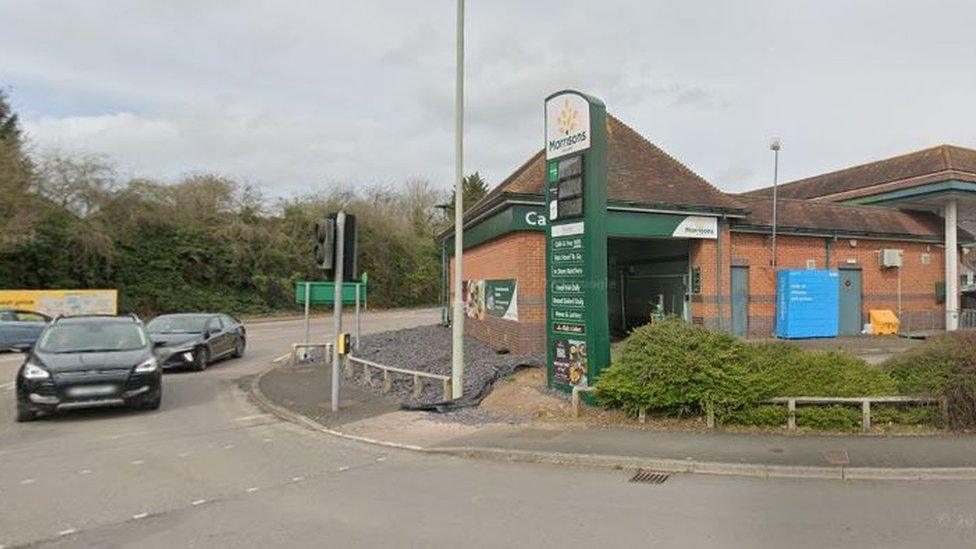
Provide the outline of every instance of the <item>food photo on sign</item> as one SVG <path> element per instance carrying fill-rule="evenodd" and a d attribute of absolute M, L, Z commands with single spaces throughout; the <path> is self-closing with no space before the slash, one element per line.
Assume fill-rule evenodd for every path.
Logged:
<path fill-rule="evenodd" d="M 514 321 L 518 321 L 517 288 L 517 281 L 513 279 L 506 279 L 502 280 L 468 280 L 462 282 L 462 293 L 465 298 L 464 302 L 465 314 L 470 318 L 482 320 L 487 316 L 495 317 Z"/>

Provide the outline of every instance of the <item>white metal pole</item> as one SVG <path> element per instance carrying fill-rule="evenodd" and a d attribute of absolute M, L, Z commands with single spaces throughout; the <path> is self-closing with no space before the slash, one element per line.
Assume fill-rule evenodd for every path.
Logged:
<path fill-rule="evenodd" d="M 951 199 L 945 207 L 945 291 L 946 330 L 950 331 L 958 329 L 958 286 L 959 280 L 958 269 L 957 220 L 957 203 L 956 199 Z"/>
<path fill-rule="evenodd" d="M 336 226 L 334 285 L 333 337 L 332 341 L 333 345 L 331 381 L 331 408 L 333 412 L 339 411 L 340 388 L 341 379 L 340 374 L 341 366 L 338 345 L 338 340 L 342 327 L 342 301 L 344 254 L 344 236 L 345 212 L 341 211 L 337 214 Z"/>
<path fill-rule="evenodd" d="M 304 319 L 304 342 L 306 345 L 310 343 L 310 282 L 305 282 L 305 287 Z"/>
<path fill-rule="evenodd" d="M 361 290 L 361 283 L 356 283 L 355 288 L 356 292 L 355 299 L 356 307 L 355 311 L 356 317 L 356 332 L 355 347 L 357 351 L 360 346 L 361 322 L 360 308 Z"/>
<path fill-rule="evenodd" d="M 778 154 L 781 146 L 779 138 L 774 138 L 771 143 L 770 147 L 774 154 L 774 172 L 773 187 L 772 210 L 772 231 L 771 238 L 772 266 L 775 272 L 778 266 L 777 245 L 777 226 L 778 204 Z"/>
<path fill-rule="evenodd" d="M 464 31 L 464 0 L 457 0 L 457 30 L 455 120 L 455 250 L 454 291 L 452 337 L 452 398 L 457 399 L 463 395 L 464 354 L 463 348 L 464 320 L 462 300 L 463 260 L 463 126 Z"/>

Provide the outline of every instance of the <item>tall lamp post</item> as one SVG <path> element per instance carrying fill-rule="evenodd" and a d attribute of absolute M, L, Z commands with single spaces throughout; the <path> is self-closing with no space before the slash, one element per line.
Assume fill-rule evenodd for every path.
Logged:
<path fill-rule="evenodd" d="M 452 326 L 452 399 L 459 399 L 463 393 L 463 380 L 464 360 L 463 347 L 464 319 L 462 298 L 463 262 L 463 119 L 464 37 L 464 0 L 457 0 L 457 17 L 456 30 L 457 34 L 456 67 L 455 125 L 455 240 L 454 296 Z"/>
<path fill-rule="evenodd" d="M 778 180 L 778 156 L 781 145 L 780 139 L 777 136 L 771 139 L 770 148 L 774 154 L 773 192 L 772 201 L 772 233 L 771 237 L 772 259 L 771 263 L 774 271 L 778 268 L 777 244 L 777 224 L 778 202 L 777 190 Z"/>

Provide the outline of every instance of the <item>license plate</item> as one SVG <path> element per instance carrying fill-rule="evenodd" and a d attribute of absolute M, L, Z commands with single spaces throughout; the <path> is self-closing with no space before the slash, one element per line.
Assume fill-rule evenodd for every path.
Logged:
<path fill-rule="evenodd" d="M 67 392 L 69 396 L 79 397 L 102 396 L 114 394 L 117 390 L 116 385 L 93 385 L 89 386 L 81 386 L 69 388 Z"/>

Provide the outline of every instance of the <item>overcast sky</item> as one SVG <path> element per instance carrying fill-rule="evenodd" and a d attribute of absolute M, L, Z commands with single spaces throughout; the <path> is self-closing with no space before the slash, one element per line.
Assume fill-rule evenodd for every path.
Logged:
<path fill-rule="evenodd" d="M 36 150 L 49 148 L 106 154 L 124 174 L 172 180 L 188 172 L 215 171 L 257 184 L 270 196 L 285 196 L 335 183 L 398 183 L 421 176 L 446 189 L 453 174 L 454 0 L 212 1 L 0 0 L 0 84 L 10 95 Z M 734 192 L 768 184 L 771 178 L 770 136 L 782 136 L 781 180 L 788 180 L 944 143 L 976 148 L 976 1 L 647 1 L 507 1 L 467 0 L 466 171 L 479 170 L 494 186 L 543 145 L 542 101 L 549 92 L 574 87 L 602 98 L 611 112 L 720 188 Z"/>

